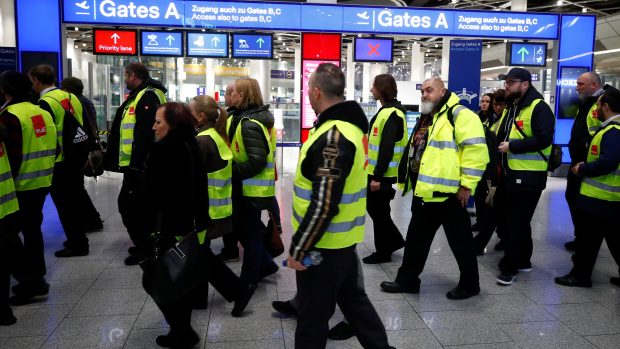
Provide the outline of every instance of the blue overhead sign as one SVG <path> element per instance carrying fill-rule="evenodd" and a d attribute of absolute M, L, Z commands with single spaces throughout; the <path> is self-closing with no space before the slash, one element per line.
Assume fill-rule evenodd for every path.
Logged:
<path fill-rule="evenodd" d="M 228 34 L 226 33 L 211 34 L 205 33 L 195 33 L 187 32 L 187 56 L 202 57 L 211 57 L 215 58 L 222 57 L 228 58 Z"/>
<path fill-rule="evenodd" d="M 438 35 L 538 39 L 557 39 L 559 27 L 559 14 L 552 14 L 486 11 L 475 11 L 440 9 L 431 9 L 321 5 L 301 3 L 286 3 L 163 0 L 85 0 L 81 1 L 63 1 L 64 21 L 73 23 L 169 26 L 196 28 L 235 28 L 281 30 L 355 32 L 415 35 Z"/>
<path fill-rule="evenodd" d="M 272 59 L 272 36 L 269 34 L 232 34 L 232 57 L 237 58 Z"/>
<path fill-rule="evenodd" d="M 140 45 L 141 55 L 155 55 L 176 56 L 180 57 L 183 56 L 183 32 L 157 31 L 141 31 L 141 47 Z"/>
<path fill-rule="evenodd" d="M 547 43 L 510 43 L 507 48 L 508 61 L 507 65 L 512 66 L 538 66 L 542 67 L 546 65 L 547 47 Z"/>

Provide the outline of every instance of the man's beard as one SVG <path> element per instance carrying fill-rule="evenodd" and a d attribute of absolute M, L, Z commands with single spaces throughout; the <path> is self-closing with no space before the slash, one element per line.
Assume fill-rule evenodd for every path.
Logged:
<path fill-rule="evenodd" d="M 511 103 L 520 98 L 521 96 L 522 98 L 522 93 L 519 89 L 519 91 L 511 92 L 506 91 L 505 97 L 508 102 Z"/>
<path fill-rule="evenodd" d="M 420 111 L 423 114 L 429 114 L 433 111 L 437 104 L 437 103 L 430 101 L 422 101 Z"/>

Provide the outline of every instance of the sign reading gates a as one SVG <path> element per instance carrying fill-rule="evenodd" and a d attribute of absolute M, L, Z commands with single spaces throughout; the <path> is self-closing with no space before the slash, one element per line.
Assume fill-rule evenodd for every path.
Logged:
<path fill-rule="evenodd" d="M 442 9 L 429 9 L 324 5 L 301 3 L 287 3 L 161 0 L 75 0 L 63 2 L 63 21 L 72 23 L 166 26 L 197 28 L 224 28 L 281 29 L 301 31 L 316 31 L 355 32 L 418 35 L 437 35 L 491 37 L 535 39 L 557 39 L 559 28 L 559 14 L 551 14 L 486 11 L 469 11 Z"/>

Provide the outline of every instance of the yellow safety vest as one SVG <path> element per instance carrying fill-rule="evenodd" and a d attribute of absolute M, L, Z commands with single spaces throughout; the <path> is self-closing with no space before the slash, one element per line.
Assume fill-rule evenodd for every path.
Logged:
<path fill-rule="evenodd" d="M 14 182 L 17 191 L 26 191 L 51 186 L 56 156 L 57 138 L 56 126 L 50 114 L 38 106 L 28 102 L 23 102 L 8 106 L 5 111 L 16 116 L 20 123 L 22 134 L 22 156 L 20 168 Z"/>
<path fill-rule="evenodd" d="M 222 169 L 208 173 L 209 215 L 211 219 L 222 219 L 232 216 L 232 153 L 228 145 L 217 131 L 212 127 L 198 134 L 198 137 L 205 136 L 210 136 L 214 141 L 218 149 L 219 156 L 222 160 L 227 161 L 227 165 Z"/>
<path fill-rule="evenodd" d="M 0 219 L 1 219 L 19 210 L 17 197 L 10 166 L 6 149 L 3 142 L 0 142 Z"/>
<path fill-rule="evenodd" d="M 349 247 L 364 240 L 364 227 L 366 211 L 366 192 L 367 180 L 366 155 L 367 151 L 365 146 L 366 136 L 359 128 L 350 123 L 336 120 L 329 120 L 321 125 L 318 129 L 312 129 L 307 140 L 301 148 L 294 184 L 292 225 L 297 234 L 305 234 L 310 232 L 297 231 L 301 222 L 307 211 L 310 204 L 312 193 L 312 180 L 303 176 L 301 167 L 309 149 L 316 140 L 335 126 L 347 140 L 354 144 L 356 148 L 353 166 L 350 173 L 346 179 L 342 197 L 338 205 L 338 214 L 333 217 L 323 236 L 316 245 L 317 248 L 332 249 L 339 249 Z"/>
<path fill-rule="evenodd" d="M 605 175 L 594 177 L 584 177 L 581 184 L 580 191 L 582 195 L 602 200 L 616 202 L 620 201 L 620 165 L 617 169 Z M 587 162 L 593 162 L 599 159 L 601 151 L 601 144 L 604 134 L 608 131 L 613 128 L 620 130 L 620 125 L 611 123 L 594 135 L 589 148 L 589 152 L 587 156 Z"/>
<path fill-rule="evenodd" d="M 515 154 L 511 152 L 507 152 L 508 166 L 511 170 L 518 171 L 547 171 L 548 164 L 538 151 L 519 154 Z M 541 99 L 535 99 L 530 105 L 525 107 L 521 110 L 512 124 L 509 136 L 509 141 L 517 140 L 526 138 L 517 129 L 515 122 L 517 123 L 522 131 L 528 138 L 533 136 L 531 125 L 532 115 L 533 111 L 537 104 L 543 100 Z M 541 151 L 549 160 L 552 147 L 551 145 Z M 507 115 L 507 110 L 505 110 L 501 119 L 497 122 L 501 124 Z"/>
<path fill-rule="evenodd" d="M 434 195 L 435 193 L 456 194 L 460 186 L 468 187 L 473 193 L 485 170 L 489 158 L 483 125 L 478 115 L 465 107 L 458 105 L 460 99 L 453 92 L 445 105 L 433 117 L 433 121 L 427 132 L 427 144 L 421 159 L 420 170 L 415 187 L 414 195 L 420 197 L 426 202 L 444 202 L 448 197 Z M 448 118 L 449 108 L 454 106 L 452 112 L 455 127 L 450 122 Z M 409 166 L 409 161 L 407 161 L 407 169 Z"/>
<path fill-rule="evenodd" d="M 160 104 L 166 103 L 166 98 L 164 94 L 161 90 L 151 87 L 147 87 L 137 93 L 136 97 L 124 107 L 120 128 L 119 167 L 125 167 L 130 165 L 132 149 L 133 149 L 134 133 L 134 129 L 136 121 L 136 108 L 140 100 L 145 93 L 149 91 L 154 92 L 158 97 Z"/>
<path fill-rule="evenodd" d="M 390 116 L 395 112 L 398 117 L 400 117 L 403 125 L 403 133 L 400 139 L 395 143 L 393 156 L 389 163 L 387 171 L 384 173 L 383 177 L 397 177 L 398 173 L 398 165 L 407 142 L 407 129 L 405 115 L 402 110 L 394 107 L 387 108 L 382 108 L 379 112 L 372 126 L 368 136 L 369 148 L 369 152 L 368 173 L 372 175 L 377 164 L 379 153 L 379 149 L 384 127 Z"/>
<path fill-rule="evenodd" d="M 56 157 L 56 162 L 61 162 L 64 160 L 63 145 L 63 139 L 64 119 L 65 111 L 68 110 L 76 119 L 81 127 L 83 127 L 83 113 L 82 106 L 77 97 L 69 92 L 58 89 L 53 89 L 44 94 L 40 99 L 46 101 L 52 110 L 54 121 L 56 125 L 56 129 L 58 141 L 58 145 L 60 146 L 60 154 Z"/>
<path fill-rule="evenodd" d="M 248 156 L 246 152 L 242 135 L 242 124 L 245 122 L 254 122 L 260 126 L 267 141 L 269 148 L 269 152 L 267 156 L 267 163 L 261 172 L 254 177 L 242 180 L 242 192 L 244 197 L 271 197 L 275 196 L 275 167 L 274 163 L 275 143 L 272 137 L 274 135 L 273 128 L 271 132 L 260 122 L 252 118 L 244 117 L 238 124 L 231 142 L 231 149 L 234 161 L 237 163 L 243 163 L 249 160 Z"/>
<path fill-rule="evenodd" d="M 599 128 L 600 127 L 602 123 L 599 119 L 597 113 L 595 112 L 597 108 L 597 103 L 595 102 L 590 108 L 586 117 L 586 121 L 588 129 L 590 136 L 593 136 Z"/>

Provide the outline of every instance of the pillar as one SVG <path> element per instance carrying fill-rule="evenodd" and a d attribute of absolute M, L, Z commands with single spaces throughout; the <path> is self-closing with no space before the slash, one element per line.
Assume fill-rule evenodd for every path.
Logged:
<path fill-rule="evenodd" d="M 354 55 L 353 47 L 353 43 L 349 43 L 345 46 L 347 47 L 346 58 L 346 69 L 345 98 L 348 100 L 354 100 L 355 94 L 355 62 L 353 61 Z"/>
<path fill-rule="evenodd" d="M 441 65 L 441 78 L 444 82 L 448 80 L 449 66 L 450 48 L 450 44 L 451 38 L 443 38 L 442 56 Z M 449 85 L 449 80 L 448 83 Z"/>
<path fill-rule="evenodd" d="M 412 44 L 411 49 L 412 56 L 411 59 L 411 72 L 410 76 L 411 81 L 416 82 L 421 82 L 425 80 L 424 52 L 421 49 L 420 45 L 417 42 Z"/>

